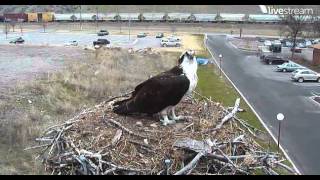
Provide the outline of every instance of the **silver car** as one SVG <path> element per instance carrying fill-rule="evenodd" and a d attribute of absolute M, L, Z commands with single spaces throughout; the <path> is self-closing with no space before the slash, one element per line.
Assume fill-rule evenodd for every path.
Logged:
<path fill-rule="evenodd" d="M 305 70 L 299 69 L 301 70 L 297 70 L 292 73 L 291 79 L 295 81 L 297 81 L 301 83 L 305 81 L 316 81 L 320 83 L 320 74 L 311 70 Z"/>

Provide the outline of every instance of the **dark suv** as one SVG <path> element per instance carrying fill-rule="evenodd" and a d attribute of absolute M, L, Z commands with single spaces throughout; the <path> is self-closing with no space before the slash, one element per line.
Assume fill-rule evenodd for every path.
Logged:
<path fill-rule="evenodd" d="M 267 55 L 269 56 L 265 56 L 263 60 L 264 60 L 265 63 L 270 65 L 275 64 L 282 64 L 290 61 L 289 60 L 289 59 L 284 58 L 279 56 L 271 55 Z"/>
<path fill-rule="evenodd" d="M 93 41 L 93 46 L 97 46 L 96 45 L 100 47 L 106 45 L 110 44 L 110 41 L 106 39 L 98 39 L 97 41 Z"/>

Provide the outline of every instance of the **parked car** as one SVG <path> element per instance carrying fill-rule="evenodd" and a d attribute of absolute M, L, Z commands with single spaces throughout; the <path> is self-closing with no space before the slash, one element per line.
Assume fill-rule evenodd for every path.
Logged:
<path fill-rule="evenodd" d="M 139 33 L 137 36 L 138 38 L 142 38 L 147 36 L 147 34 L 143 32 Z"/>
<path fill-rule="evenodd" d="M 163 38 L 164 36 L 164 34 L 162 33 L 158 33 L 156 36 L 156 38 Z"/>
<path fill-rule="evenodd" d="M 102 36 L 109 35 L 109 32 L 106 30 L 100 30 L 97 34 L 98 36 Z"/>
<path fill-rule="evenodd" d="M 295 81 L 297 81 L 301 83 L 305 81 L 316 81 L 320 83 L 320 74 L 311 70 L 307 70 L 309 69 L 305 70 L 297 70 L 292 73 L 291 79 Z"/>
<path fill-rule="evenodd" d="M 67 43 L 65 43 L 65 46 L 78 46 L 78 42 L 76 41 L 71 41 Z"/>
<path fill-rule="evenodd" d="M 295 47 L 294 50 L 295 53 L 302 53 L 302 49 L 298 47 Z M 293 48 L 291 48 L 290 50 L 292 53 L 293 49 Z"/>
<path fill-rule="evenodd" d="M 278 71 L 287 72 L 291 72 L 301 69 L 305 69 L 305 68 L 295 63 L 291 62 L 287 63 L 283 63 L 282 65 L 278 65 L 276 69 Z"/>
<path fill-rule="evenodd" d="M 258 42 L 265 42 L 265 39 L 261 37 L 257 37 Z"/>
<path fill-rule="evenodd" d="M 273 43 L 269 40 L 265 40 L 264 42 L 264 46 L 271 46 L 272 44 Z"/>
<path fill-rule="evenodd" d="M 314 39 L 313 42 L 313 44 L 317 44 L 320 43 L 320 39 Z"/>
<path fill-rule="evenodd" d="M 110 44 L 110 41 L 106 39 L 98 39 L 97 41 L 93 41 L 93 46 L 95 47 L 99 47 Z"/>
<path fill-rule="evenodd" d="M 10 43 L 19 44 L 23 43 L 26 41 L 21 37 L 18 38 L 14 40 L 10 41 Z"/>
<path fill-rule="evenodd" d="M 284 58 L 279 56 L 272 55 L 268 55 L 264 57 L 263 61 L 265 61 L 265 63 L 270 65 L 275 64 L 281 64 L 289 62 L 289 59 Z"/>
<path fill-rule="evenodd" d="M 306 44 L 304 43 L 299 43 L 298 42 L 297 47 L 302 48 L 307 48 Z"/>
<path fill-rule="evenodd" d="M 312 45 L 313 45 L 311 40 L 307 40 L 305 44 L 307 47 L 312 47 Z"/>
<path fill-rule="evenodd" d="M 181 45 L 180 41 L 177 41 L 173 39 L 162 38 L 160 43 L 162 47 L 172 46 L 170 47 L 174 46 L 177 47 Z"/>
<path fill-rule="evenodd" d="M 269 46 L 269 50 L 272 52 L 276 53 L 280 53 L 282 49 L 282 45 L 280 41 L 278 40 L 276 40 L 272 42 L 271 46 Z"/>
<path fill-rule="evenodd" d="M 167 38 L 174 41 L 180 41 L 182 40 L 178 37 L 173 35 L 171 35 Z"/>

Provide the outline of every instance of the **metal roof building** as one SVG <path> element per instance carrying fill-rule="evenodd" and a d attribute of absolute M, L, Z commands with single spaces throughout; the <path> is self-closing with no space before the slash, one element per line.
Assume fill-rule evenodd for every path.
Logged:
<path fill-rule="evenodd" d="M 215 19 L 217 14 L 192 14 L 195 16 L 195 20 L 199 22 L 209 22 L 216 21 Z"/>

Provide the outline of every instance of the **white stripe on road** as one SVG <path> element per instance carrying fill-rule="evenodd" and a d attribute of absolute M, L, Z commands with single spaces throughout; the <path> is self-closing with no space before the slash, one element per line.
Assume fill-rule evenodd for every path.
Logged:
<path fill-rule="evenodd" d="M 261 123 L 271 136 L 276 143 L 277 143 L 277 141 L 276 137 L 275 137 L 267 126 L 259 115 L 255 110 L 253 107 L 242 93 L 235 85 L 232 81 L 226 74 L 222 68 L 222 72 L 224 75 L 238 92 L 248 105 L 254 113 L 258 118 Z M 295 165 L 292 160 L 289 156 L 285 150 L 280 143 L 280 148 L 283 153 L 293 166 L 293 167 L 298 174 L 301 174 L 297 167 Z M 205 43 L 205 45 L 212 57 L 215 62 L 216 65 L 219 66 L 217 61 L 208 47 L 206 41 L 207 43 L 207 34 L 205 34 L 204 45 Z"/>

